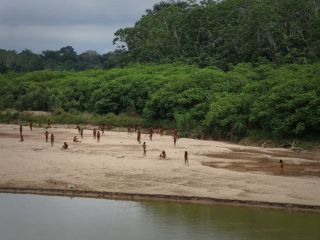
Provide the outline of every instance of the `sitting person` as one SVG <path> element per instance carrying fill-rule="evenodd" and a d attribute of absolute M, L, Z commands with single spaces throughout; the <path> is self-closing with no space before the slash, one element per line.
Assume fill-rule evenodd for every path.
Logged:
<path fill-rule="evenodd" d="M 160 161 L 162 159 L 166 159 L 166 152 L 163 150 L 160 155 L 159 158 L 160 156 Z"/>
<path fill-rule="evenodd" d="M 74 136 L 73 141 L 74 142 L 82 142 L 76 137 L 78 136 Z"/>
<path fill-rule="evenodd" d="M 68 149 L 68 145 L 65 141 L 62 147 L 62 150 L 67 150 Z"/>

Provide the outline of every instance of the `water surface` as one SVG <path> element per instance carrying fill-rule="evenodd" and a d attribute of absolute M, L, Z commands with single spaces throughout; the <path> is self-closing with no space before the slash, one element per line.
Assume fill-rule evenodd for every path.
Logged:
<path fill-rule="evenodd" d="M 0 194 L 0 239 L 9 240 L 139 240 L 162 240 L 167 239 L 182 240 L 233 240 L 237 239 L 244 240 L 320 240 L 320 214 L 300 212 L 291 212 L 283 210 L 273 210 L 243 207 L 225 206 L 218 205 L 214 206 L 184 204 L 161 202 L 144 202 L 122 201 L 82 198 L 74 198 L 30 195 L 8 194 Z"/>

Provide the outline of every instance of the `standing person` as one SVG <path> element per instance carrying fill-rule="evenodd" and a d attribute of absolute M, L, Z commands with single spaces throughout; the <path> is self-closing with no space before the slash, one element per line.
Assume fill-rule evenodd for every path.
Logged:
<path fill-rule="evenodd" d="M 80 126 L 78 124 L 76 127 L 76 128 L 78 131 L 80 135 Z"/>
<path fill-rule="evenodd" d="M 185 162 L 185 166 L 189 166 L 188 157 L 188 153 L 189 152 L 185 151 L 184 158 Z"/>
<path fill-rule="evenodd" d="M 100 140 L 100 131 L 98 131 L 97 134 L 97 141 L 99 144 Z"/>
<path fill-rule="evenodd" d="M 130 134 L 131 132 L 131 128 L 129 126 L 127 129 L 127 133 Z"/>
<path fill-rule="evenodd" d="M 143 156 L 146 156 L 146 146 L 147 148 L 145 141 L 142 146 L 143 146 Z"/>
<path fill-rule="evenodd" d="M 94 128 L 93 131 L 93 138 L 96 139 L 96 128 Z"/>
<path fill-rule="evenodd" d="M 153 132 L 153 128 L 151 127 L 149 131 L 149 136 L 151 142 L 152 140 Z"/>
<path fill-rule="evenodd" d="M 19 127 L 20 135 L 22 135 L 23 127 L 20 123 L 20 129 Z"/>
<path fill-rule="evenodd" d="M 101 128 L 102 133 L 104 136 L 105 127 L 104 123 Z"/>
<path fill-rule="evenodd" d="M 51 146 L 55 145 L 54 144 L 54 134 L 52 132 L 51 137 Z"/>
<path fill-rule="evenodd" d="M 46 129 L 45 134 L 44 132 L 46 142 L 48 142 L 48 139 L 49 133 Z"/>
<path fill-rule="evenodd" d="M 141 143 L 141 133 L 140 129 L 136 130 L 138 131 L 137 134 L 137 140 L 140 145 Z"/>
<path fill-rule="evenodd" d="M 20 134 L 20 142 L 24 142 L 24 138 L 22 134 Z"/>
<path fill-rule="evenodd" d="M 178 136 L 176 135 L 175 134 L 173 138 L 174 140 L 174 146 L 175 148 L 176 144 Z"/>
<path fill-rule="evenodd" d="M 284 169 L 284 167 L 283 160 L 278 161 L 280 162 L 280 174 L 283 175 Z"/>
<path fill-rule="evenodd" d="M 30 131 L 32 131 L 33 126 L 33 122 L 31 122 L 29 123 Z"/>
<path fill-rule="evenodd" d="M 83 138 L 83 133 L 84 129 L 82 129 L 84 128 L 80 129 L 80 136 L 82 140 Z"/>
<path fill-rule="evenodd" d="M 162 136 L 164 131 L 163 127 L 161 125 L 160 129 L 159 134 L 160 132 L 160 136 Z"/>

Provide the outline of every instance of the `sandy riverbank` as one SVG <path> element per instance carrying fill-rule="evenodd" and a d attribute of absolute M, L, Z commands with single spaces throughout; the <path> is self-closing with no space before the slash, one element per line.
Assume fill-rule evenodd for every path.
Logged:
<path fill-rule="evenodd" d="M 19 127 L 15 125 L 0 125 L 0 189 L 13 192 L 17 189 L 22 189 L 41 192 L 50 191 L 62 193 L 72 184 L 78 193 L 85 192 L 123 194 L 149 197 L 153 195 L 160 196 L 171 196 L 178 200 L 183 198 L 187 201 L 204 199 L 221 199 L 226 201 L 235 200 L 246 202 L 284 203 L 284 205 L 295 204 L 306 206 L 320 206 L 320 163 L 318 153 L 294 153 L 285 149 L 267 149 L 243 146 L 220 142 L 189 139 L 179 139 L 175 148 L 171 136 L 160 136 L 155 133 L 152 143 L 143 133 L 142 140 L 147 142 L 147 157 L 142 157 L 142 146 L 136 142 L 136 135 L 129 135 L 124 132 L 105 132 L 100 143 L 95 143 L 91 131 L 85 129 L 83 143 L 72 143 L 73 136 L 78 135 L 76 129 L 68 128 L 62 126 L 50 129 L 56 136 L 54 147 L 44 141 L 43 128 L 34 128 L 32 132 L 24 126 L 24 143 L 19 142 Z M 190 167 L 185 167 L 183 161 L 183 154 L 186 149 L 190 154 Z M 278 162 L 281 157 L 285 163 L 285 174 L 280 176 Z M 158 156 L 163 149 L 167 151 L 168 160 L 159 160 Z M 70 149 L 66 151 L 59 150 L 65 140 L 69 143 Z"/>

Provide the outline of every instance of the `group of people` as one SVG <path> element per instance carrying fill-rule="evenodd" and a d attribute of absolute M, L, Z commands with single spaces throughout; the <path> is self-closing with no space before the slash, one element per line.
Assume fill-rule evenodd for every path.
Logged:
<path fill-rule="evenodd" d="M 174 146 L 176 146 L 177 139 L 179 138 L 178 130 L 176 129 L 174 129 L 173 134 Z M 140 128 L 135 127 L 135 131 L 137 131 L 137 141 L 140 145 L 141 143 L 141 132 Z M 184 156 L 184 162 L 186 166 L 189 166 L 189 160 L 188 153 L 189 152 L 185 151 Z M 160 161 L 161 160 L 165 160 L 167 157 L 165 150 L 162 150 L 162 151 L 159 156 Z M 143 150 L 143 155 L 145 158 L 147 151 L 147 147 L 146 142 L 143 142 L 142 146 Z M 154 132 L 153 128 L 149 128 L 149 138 L 151 142 L 152 140 L 153 134 Z M 160 136 L 163 135 L 163 131 L 165 130 L 161 127 L 160 126 L 159 131 Z M 128 127 L 128 134 L 132 134 L 131 131 L 131 127 Z"/>
<path fill-rule="evenodd" d="M 54 146 L 55 135 L 52 132 L 51 135 L 47 129 L 52 127 L 51 126 L 51 122 L 49 120 L 46 130 L 44 133 L 45 137 L 45 141 L 48 142 L 49 140 L 49 134 L 50 136 L 50 142 L 51 146 Z M 134 132 L 137 132 L 137 141 L 140 145 L 141 143 L 141 129 L 136 125 L 135 124 L 134 128 L 129 127 L 127 128 L 128 130 L 128 134 L 132 135 L 134 129 Z M 101 142 L 100 141 L 101 136 L 100 131 L 95 128 L 93 130 L 93 137 L 97 142 Z M 177 139 L 179 138 L 178 130 L 174 128 L 173 133 L 173 138 L 174 146 L 176 146 Z M 185 151 L 184 154 L 184 162 L 186 166 L 189 166 L 189 155 L 187 151 Z M 20 137 L 20 141 L 23 142 L 24 140 L 23 131 L 23 127 L 21 124 L 19 128 Z M 162 150 L 162 151 L 159 156 L 159 159 L 162 160 L 166 159 L 167 157 L 165 150 Z M 279 160 L 280 166 L 280 174 L 283 175 L 284 171 L 284 165 L 283 160 Z M 142 146 L 143 150 L 143 156 L 146 156 L 147 151 L 147 147 L 146 142 L 143 142 Z M 153 137 L 154 129 L 151 127 L 148 132 L 150 141 L 152 141 Z M 85 130 L 78 125 L 76 128 L 79 132 L 81 139 L 83 139 L 83 130 Z M 69 147 L 67 143 L 68 142 L 64 142 L 61 148 L 63 150 L 67 150 Z M 164 131 L 165 130 L 161 127 L 160 127 L 158 133 L 159 131 L 160 136 L 162 136 Z M 103 124 L 100 128 L 103 135 L 105 130 L 105 126 Z M 74 142 L 82 142 L 76 137 L 78 136 L 74 136 L 73 141 Z M 29 124 L 30 131 L 32 131 L 33 127 L 33 123 L 31 121 Z"/>

